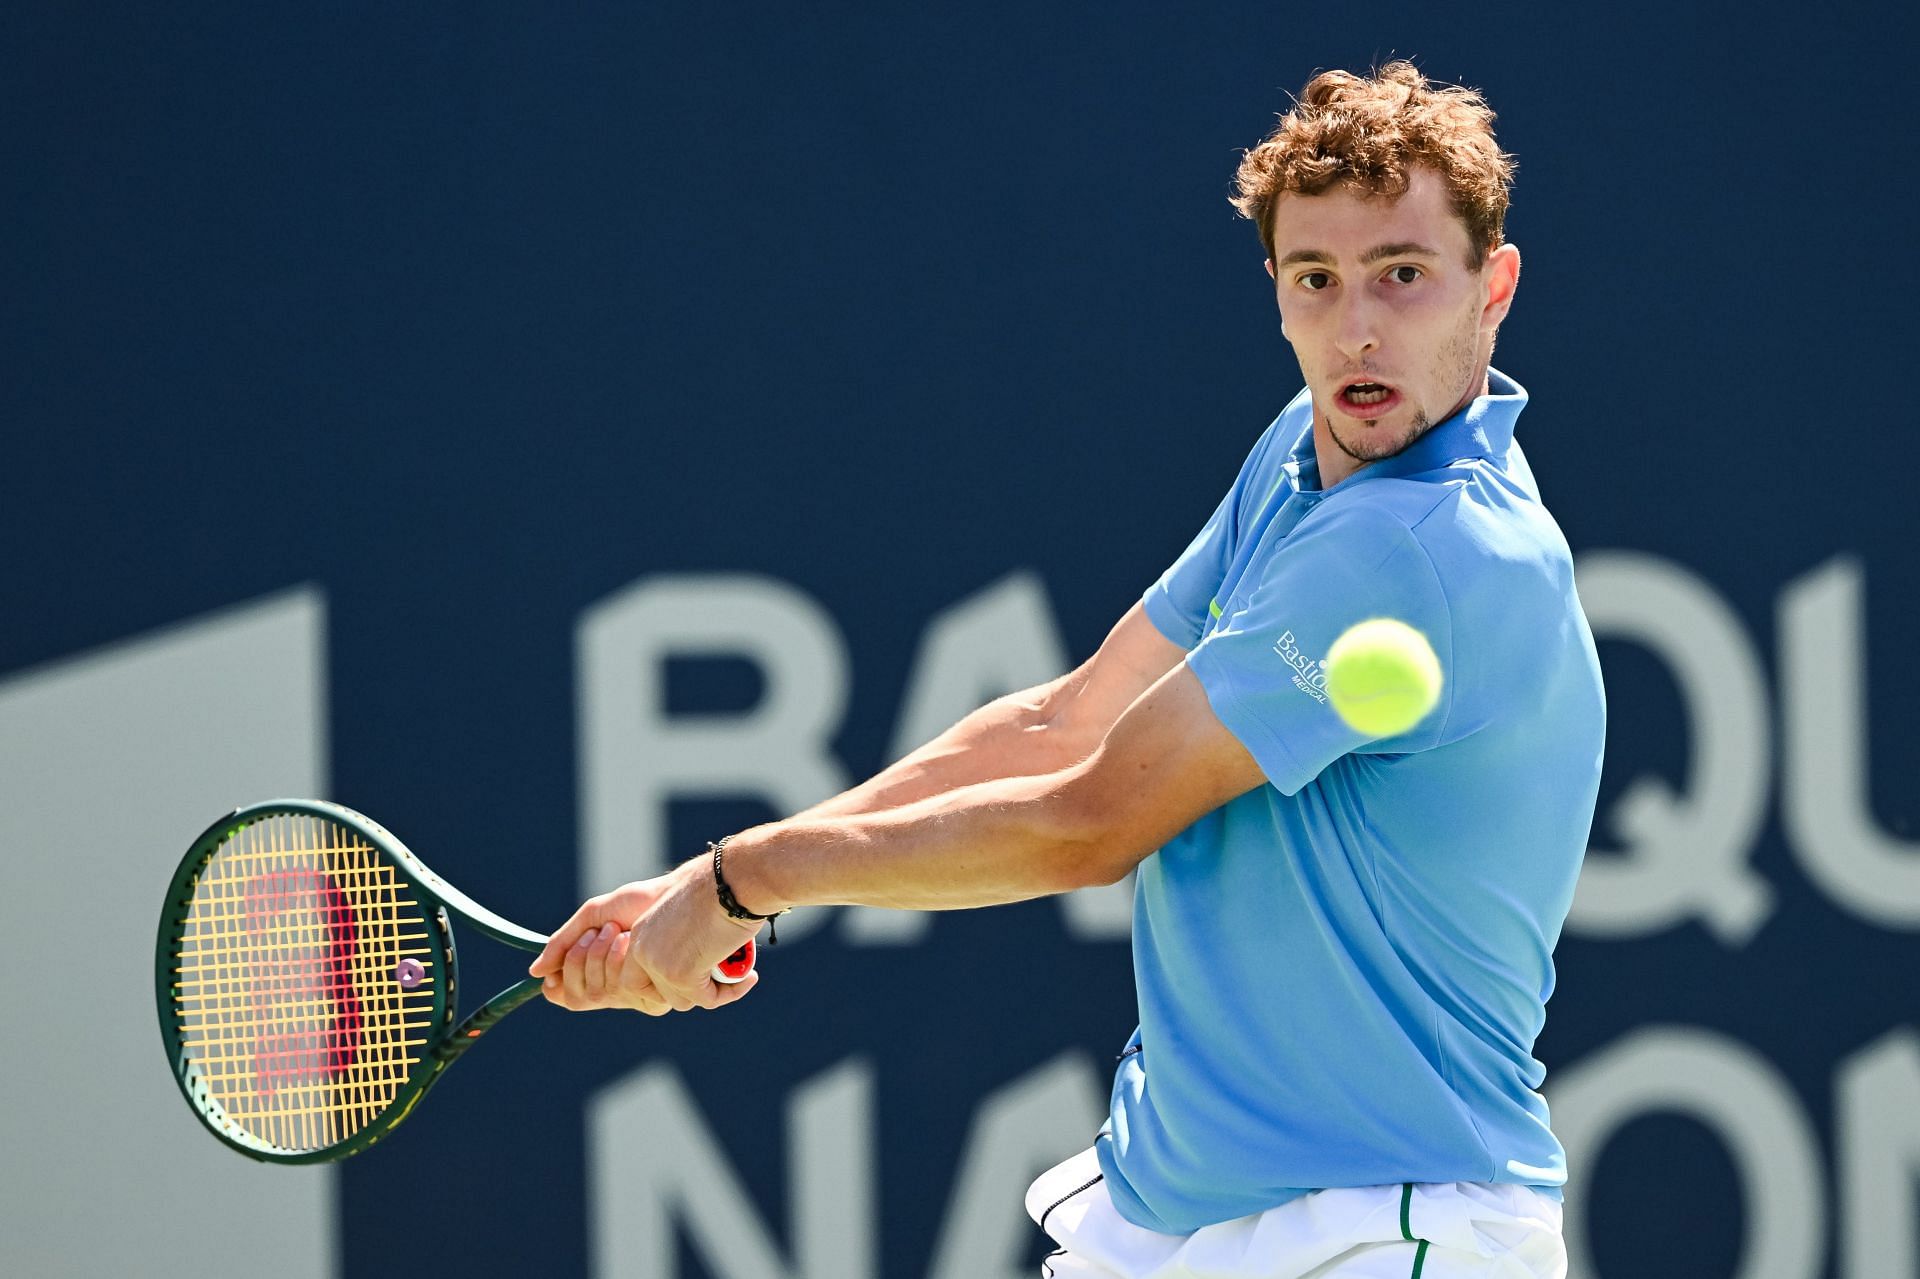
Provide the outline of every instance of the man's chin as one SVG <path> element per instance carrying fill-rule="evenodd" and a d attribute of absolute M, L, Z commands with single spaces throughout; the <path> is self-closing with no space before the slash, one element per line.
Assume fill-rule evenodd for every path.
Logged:
<path fill-rule="evenodd" d="M 1374 462 L 1391 457 L 1405 450 L 1419 435 L 1413 421 L 1387 419 L 1368 421 L 1349 418 L 1342 423 L 1336 419 L 1330 431 L 1337 446 L 1355 461 Z"/>

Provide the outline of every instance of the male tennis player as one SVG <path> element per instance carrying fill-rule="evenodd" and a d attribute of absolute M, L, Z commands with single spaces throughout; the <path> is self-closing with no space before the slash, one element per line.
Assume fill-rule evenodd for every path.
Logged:
<path fill-rule="evenodd" d="M 1555 978 L 1550 955 L 1569 906 L 1596 799 L 1603 737 L 1602 683 L 1565 545 L 1512 435 L 1527 394 L 1489 362 L 1518 281 L 1519 253 L 1501 238 L 1511 172 L 1477 93 L 1433 85 L 1398 61 L 1367 77 L 1325 72 L 1239 168 L 1237 205 L 1260 229 L 1283 323 L 1307 385 L 1259 441 L 1209 523 L 1084 666 L 1054 683 L 992 703 L 867 783 L 796 818 L 748 830 L 664 876 L 587 901 L 532 966 L 561 1006 L 662 1012 L 728 1003 L 752 987 L 719 988 L 706 975 L 763 918 L 805 902 L 929 909 L 982 906 L 1112 882 L 1139 867 L 1133 935 L 1141 1022 L 1118 1071 L 1108 1123 L 1091 1149 L 1040 1177 L 1027 1206 L 1061 1248 L 1046 1263 L 1051 1276 L 1384 1279 L 1565 1275 L 1558 1200 L 1565 1173 L 1531 1052 Z M 1403 619 L 1429 636 L 1447 678 L 1438 708 L 1404 736 L 1369 741 L 1327 706 L 1319 661 L 1347 626 L 1378 615 Z"/>

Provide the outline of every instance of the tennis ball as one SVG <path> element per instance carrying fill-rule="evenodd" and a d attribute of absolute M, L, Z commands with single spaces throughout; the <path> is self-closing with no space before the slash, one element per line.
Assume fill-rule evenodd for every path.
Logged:
<path fill-rule="evenodd" d="M 1376 618 L 1357 623 L 1338 636 L 1325 661 L 1326 690 L 1335 709 L 1350 727 L 1375 739 L 1400 735 L 1417 725 L 1437 704 L 1443 681 L 1439 661 L 1426 637 L 1418 630 L 1394 618 Z"/>

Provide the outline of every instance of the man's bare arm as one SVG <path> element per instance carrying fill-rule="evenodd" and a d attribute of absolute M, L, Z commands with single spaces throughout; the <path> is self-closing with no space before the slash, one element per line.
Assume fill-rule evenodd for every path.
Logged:
<path fill-rule="evenodd" d="M 795 820 L 850 816 L 891 809 L 982 781 L 1053 774 L 1087 759 L 1134 700 L 1183 657 L 1183 650 L 1160 634 L 1137 603 L 1115 626 L 1094 656 L 1074 671 L 1048 683 L 992 701 L 869 780 L 798 815 Z"/>
<path fill-rule="evenodd" d="M 1114 881 L 1192 821 L 1265 780 L 1257 763 L 1215 716 L 1196 675 L 1181 662 L 1135 700 L 1091 756 L 1051 775 L 983 781 L 874 813 L 790 819 L 745 831 L 727 844 L 724 867 L 732 889 L 745 908 L 762 913 L 800 904 L 865 904 L 923 909 L 954 909 L 1021 900 Z M 725 989 L 712 982 L 709 970 L 751 931 L 719 908 L 710 860 L 700 856 L 656 879 L 627 885 L 586 902 L 552 937 L 529 971 L 546 979 L 545 997 L 566 1008 L 629 1007 L 652 1014 L 731 1002 L 751 990 L 751 981 Z"/>
<path fill-rule="evenodd" d="M 946 909 L 984 906 L 1113 882 L 1192 821 L 1265 780 L 1258 765 L 1215 715 L 1196 676 L 1183 664 L 1168 672 L 1133 703 L 1089 757 L 1053 774 L 984 781 L 872 814 L 799 818 L 746 831 L 728 844 L 726 870 L 743 905 L 762 913 L 802 904 L 863 904 L 912 909 Z"/>

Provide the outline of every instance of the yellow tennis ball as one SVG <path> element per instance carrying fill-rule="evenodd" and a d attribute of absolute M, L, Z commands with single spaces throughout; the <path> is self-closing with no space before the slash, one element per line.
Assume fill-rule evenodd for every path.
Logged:
<path fill-rule="evenodd" d="M 1396 736 L 1414 728 L 1437 704 L 1443 681 L 1439 661 L 1426 637 L 1418 630 L 1394 618 L 1375 618 L 1353 625 L 1336 640 L 1325 659 L 1326 689 L 1333 706 L 1349 726 L 1375 739 Z"/>

